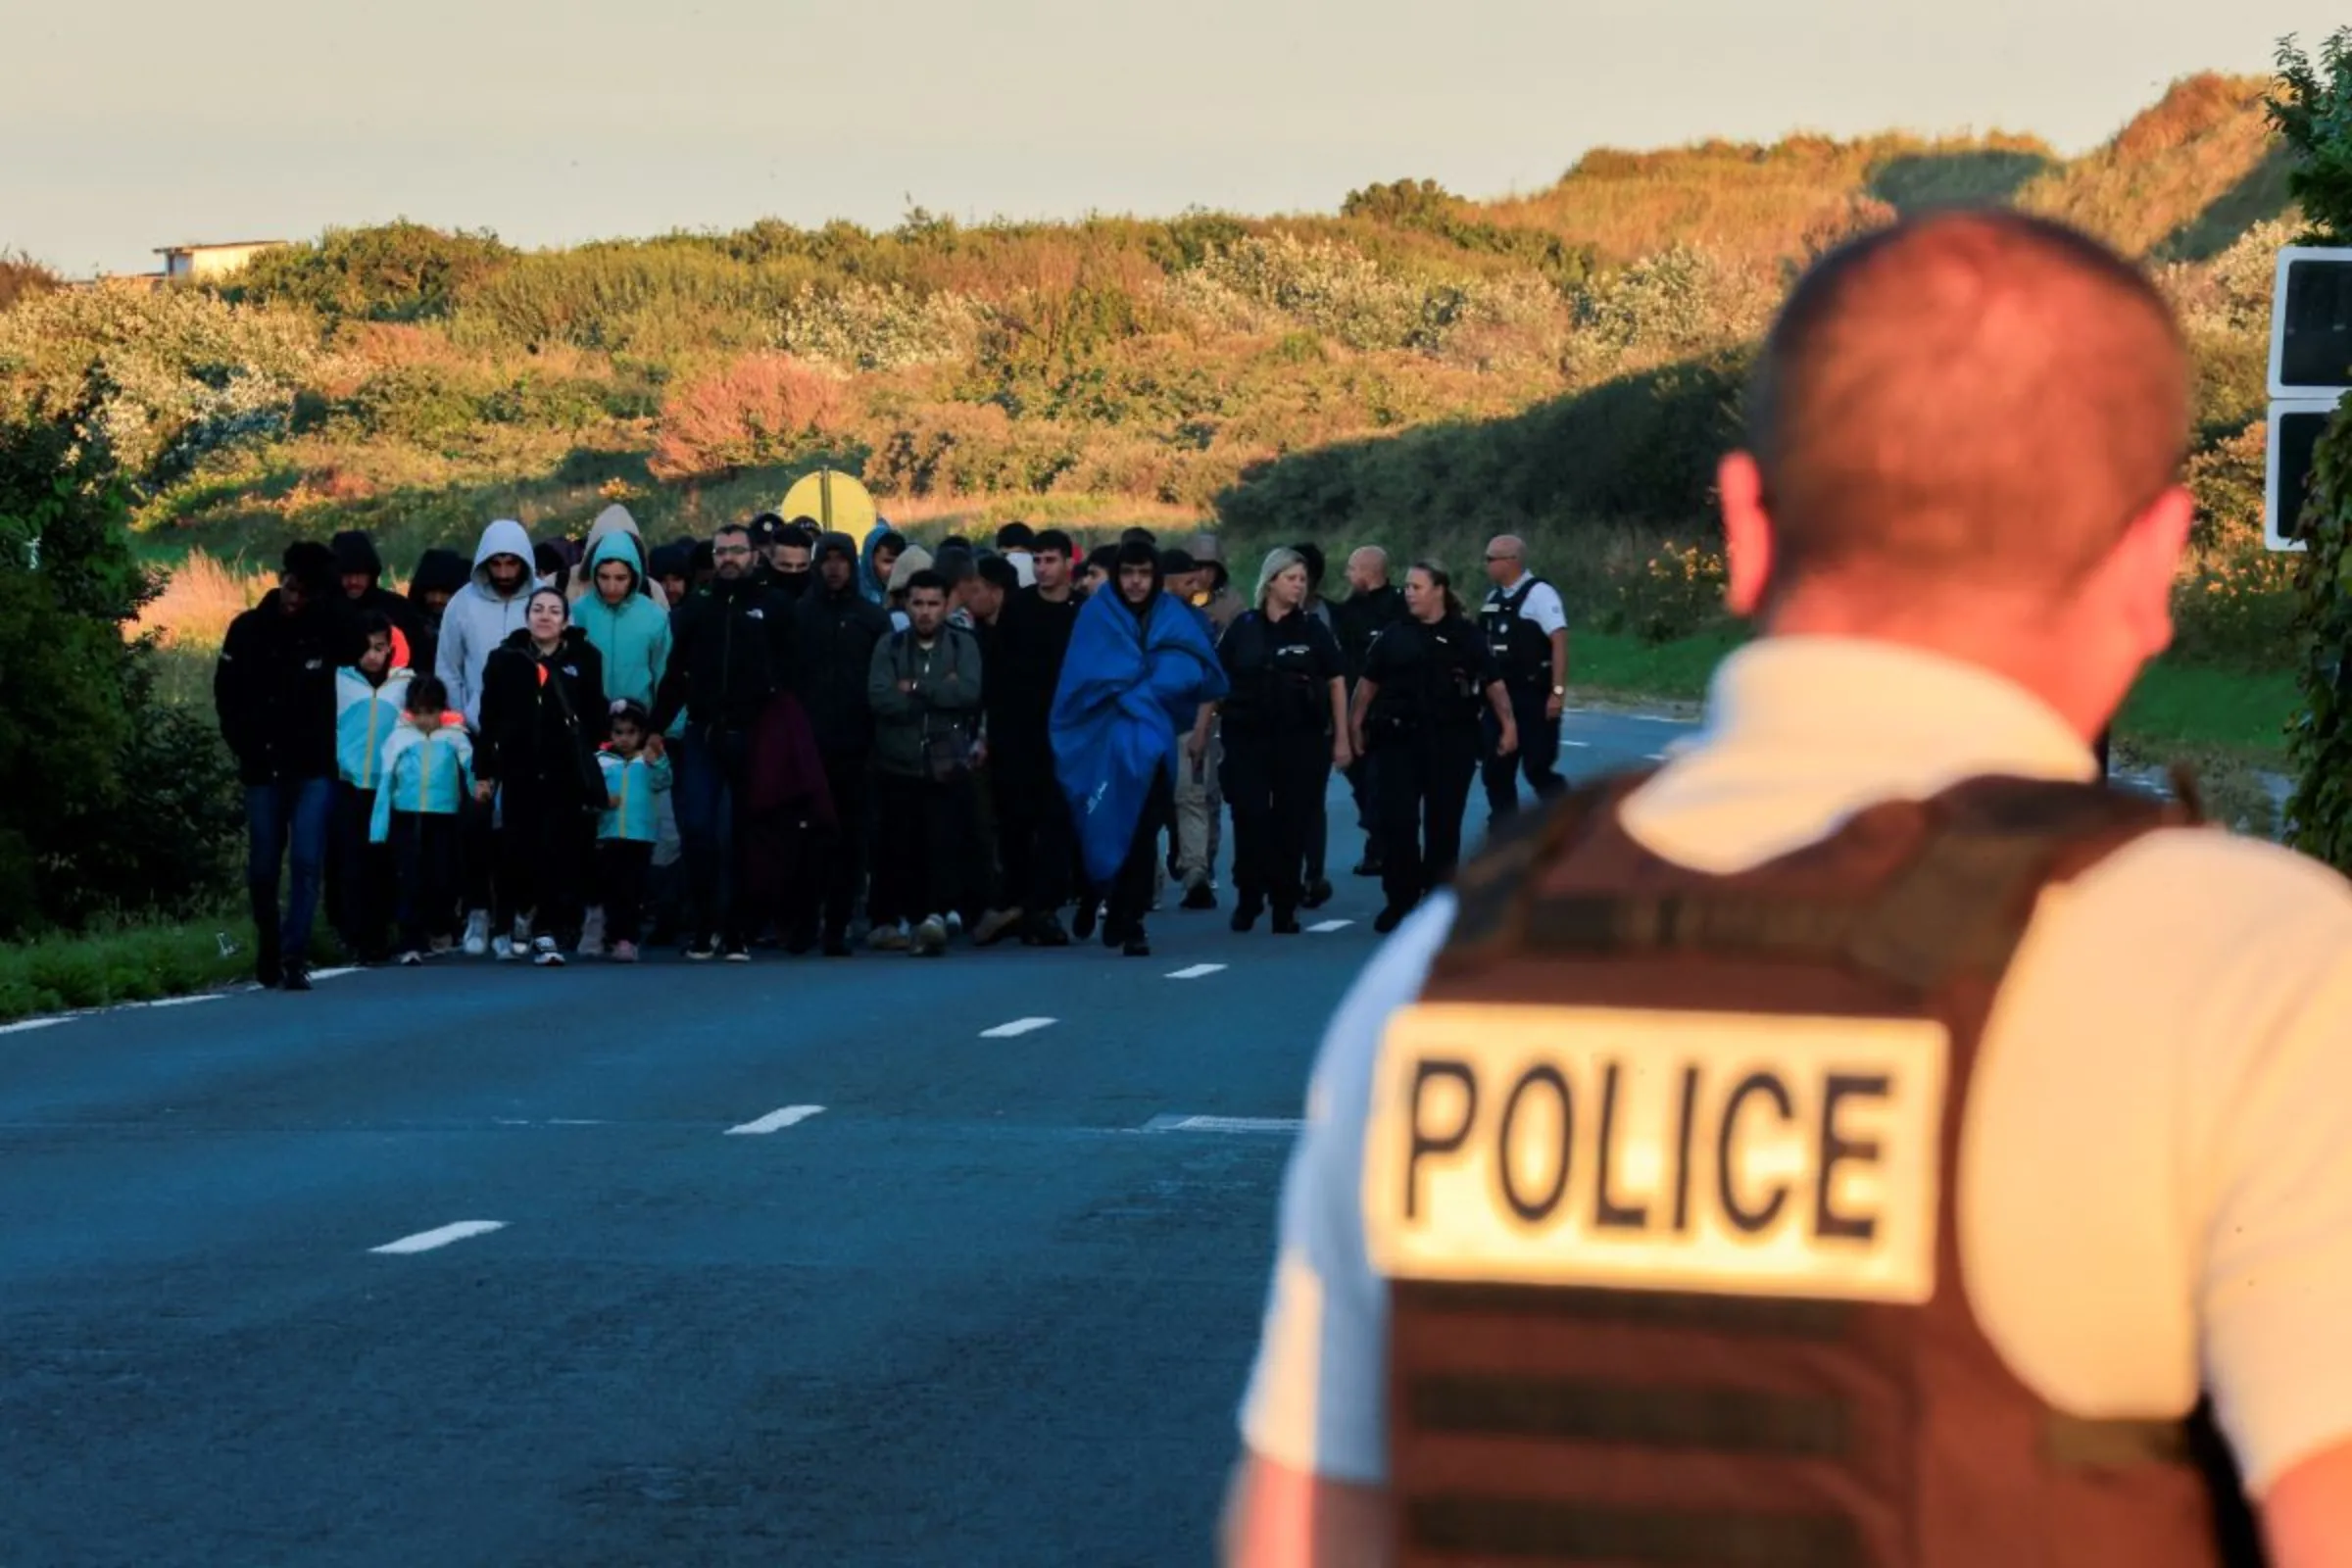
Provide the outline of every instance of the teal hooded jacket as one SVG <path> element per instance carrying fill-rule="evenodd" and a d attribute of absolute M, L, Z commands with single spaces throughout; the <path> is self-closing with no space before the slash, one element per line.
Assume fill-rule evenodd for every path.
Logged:
<path fill-rule="evenodd" d="M 658 795 L 672 786 L 672 769 L 666 756 L 657 759 L 641 753 L 634 759 L 624 759 L 609 746 L 599 751 L 597 760 L 605 780 L 608 804 L 600 818 L 599 840 L 617 840 L 653 844 L 659 839 Z"/>
<path fill-rule="evenodd" d="M 392 668 L 380 685 L 371 682 L 358 667 L 350 666 L 336 671 L 338 776 L 361 791 L 377 789 L 385 745 L 401 727 L 411 670 Z"/>
<path fill-rule="evenodd" d="M 632 700 L 650 709 L 672 651 L 669 614 L 645 592 L 644 566 L 635 536 L 618 529 L 597 542 L 587 563 L 588 590 L 572 606 L 572 622 L 582 629 L 603 660 L 605 696 L 608 701 Z M 630 589 L 617 606 L 607 604 L 595 585 L 596 568 L 609 562 L 620 562 L 632 572 Z"/>

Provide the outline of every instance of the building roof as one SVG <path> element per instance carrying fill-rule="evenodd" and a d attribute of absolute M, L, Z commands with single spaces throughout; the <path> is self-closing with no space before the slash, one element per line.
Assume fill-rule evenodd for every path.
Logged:
<path fill-rule="evenodd" d="M 182 254 L 199 251 L 234 249 L 286 244 L 291 242 L 281 239 L 252 239 L 246 240 L 219 242 L 193 242 L 186 244 L 155 248 L 153 253 L 161 255 Z"/>

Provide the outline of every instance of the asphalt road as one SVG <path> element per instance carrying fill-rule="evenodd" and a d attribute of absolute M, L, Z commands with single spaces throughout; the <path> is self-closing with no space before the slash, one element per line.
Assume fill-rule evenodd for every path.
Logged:
<path fill-rule="evenodd" d="M 1157 1565 L 1204 1563 L 1262 1300 L 1278 1182 L 1322 1021 L 1372 949 L 1377 886 L 1344 876 L 1319 931 L 1233 936 L 1222 914 L 1158 913 L 1149 962 L 1091 948 L 822 959 L 529 970 L 466 960 L 339 976 L 306 996 L 249 992 L 0 1030 L 0 1564 L 561 1565 L 679 1564 Z M 1651 757 L 1687 725 L 1580 711 L 1569 720 L 1562 763 L 1576 775 Z M 1361 844 L 1335 780 L 1331 867 L 1345 873 Z"/>

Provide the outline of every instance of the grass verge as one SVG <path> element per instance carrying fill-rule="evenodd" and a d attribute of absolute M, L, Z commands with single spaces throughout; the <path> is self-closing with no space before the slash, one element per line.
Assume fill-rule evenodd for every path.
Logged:
<path fill-rule="evenodd" d="M 112 929 L 0 945 L 0 1021 L 83 1008 L 184 996 L 251 975 L 253 935 L 249 919 L 222 915 L 183 921 L 125 925 Z M 231 956 L 221 956 L 222 934 L 236 947 Z"/>
<path fill-rule="evenodd" d="M 2115 725 L 2118 746 L 2158 763 L 2175 754 L 2227 759 L 2250 766 L 2278 771 L 2286 769 L 2284 727 L 2300 705 L 2293 674 L 2282 671 L 2249 671 L 2159 661 L 2140 677 Z M 1743 639 L 1731 632 L 1714 632 L 1653 645 L 1630 636 L 1579 631 L 1571 635 L 1572 667 L 1578 695 L 1626 700 L 1699 701 L 1715 665 Z"/>

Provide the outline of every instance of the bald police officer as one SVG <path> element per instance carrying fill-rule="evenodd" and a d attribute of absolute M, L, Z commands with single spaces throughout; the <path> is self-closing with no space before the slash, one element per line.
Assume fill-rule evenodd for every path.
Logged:
<path fill-rule="evenodd" d="M 2132 269 L 2088 239 L 2020 215 L 1947 214 L 1904 221 L 1834 252 L 1795 289 L 1766 344 L 1749 405 L 1751 448 L 1720 466 L 1732 606 L 1764 633 L 1718 670 L 1700 742 L 1652 775 L 1579 790 L 1515 825 L 1398 930 L 1347 997 L 1324 1039 L 1281 1205 L 1279 1250 L 1225 1533 L 1228 1561 L 1249 1566 L 1422 1562 L 2203 1565 L 2238 1560 L 2230 1526 L 2243 1490 L 2278 1568 L 2352 1564 L 2352 892 L 2323 866 L 2098 784 L 2089 746 L 2170 632 L 2169 594 L 2193 511 L 2177 478 L 2189 417 L 2185 355 L 2166 305 Z"/>

